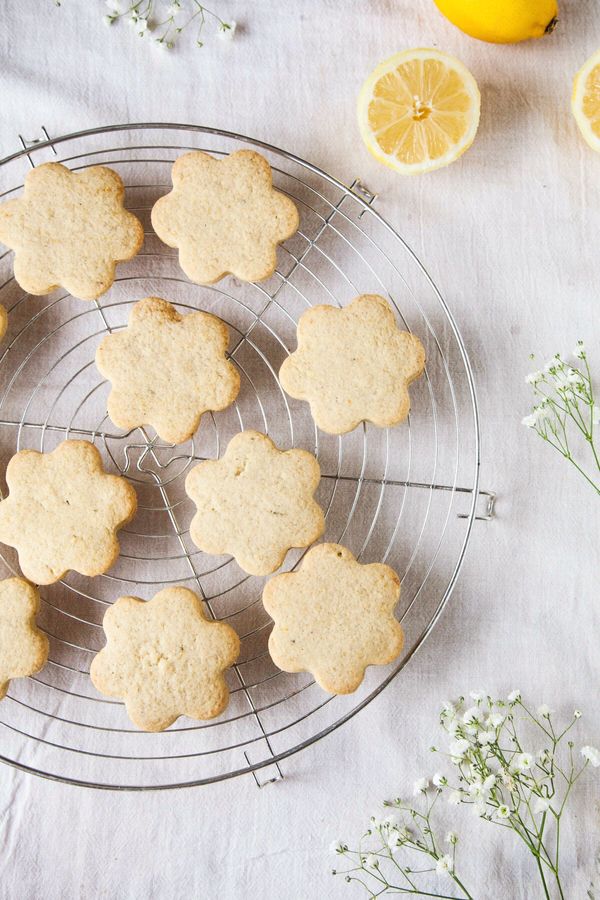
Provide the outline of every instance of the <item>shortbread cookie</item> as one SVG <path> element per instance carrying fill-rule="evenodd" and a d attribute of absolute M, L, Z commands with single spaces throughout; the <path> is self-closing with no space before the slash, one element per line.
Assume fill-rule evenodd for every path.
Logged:
<path fill-rule="evenodd" d="M 124 700 L 129 717 L 137 727 L 146 731 L 161 731 L 167 728 L 181 715 L 202 720 L 218 716 L 228 704 L 229 692 L 223 673 L 239 656 L 240 642 L 236 632 L 226 623 L 208 621 L 204 615 L 201 601 L 193 591 L 181 587 L 163 589 L 149 602 L 131 596 L 121 597 L 105 614 L 103 624 L 108 643 L 92 661 L 90 673 L 93 684 L 103 694 Z"/>
<path fill-rule="evenodd" d="M 71 570 L 87 576 L 94 576 L 107 571 L 117 559 L 120 547 L 115 532 L 133 518 L 137 503 L 135 490 L 123 477 L 105 474 L 99 451 L 88 441 L 66 440 L 49 454 L 26 449 L 14 455 L 7 466 L 6 479 L 9 489 L 9 496 L 0 503 L 0 541 L 17 549 L 22 573 L 31 581 L 38 584 L 53 584 Z"/>
<path fill-rule="evenodd" d="M 58 163 L 46 163 L 30 171 L 26 176 L 23 196 L 0 204 L 0 241 L 15 251 L 14 274 L 19 285 L 30 294 L 44 295 L 61 286 L 74 296 L 86 300 L 95 299 L 109 289 L 114 280 L 116 262 L 132 259 L 142 246 L 144 235 L 142 226 L 138 219 L 123 207 L 124 185 L 118 174 L 107 167 L 94 166 L 77 173 Z"/>
<path fill-rule="evenodd" d="M 219 318 L 204 312 L 193 312 L 182 317 L 171 303 L 155 297 L 147 297 L 134 305 L 126 330 L 105 336 L 97 351 L 96 362 L 99 370 L 113 384 L 108 399 L 108 415 L 117 426 L 127 429 L 142 425 L 151 425 L 162 439 L 171 443 L 181 443 L 189 439 L 198 427 L 202 414 L 209 410 L 222 410 L 232 403 L 239 391 L 240 377 L 234 365 L 226 359 L 228 328 Z"/>
<path fill-rule="evenodd" d="M 186 491 L 198 509 L 189 529 L 192 540 L 202 551 L 213 554 L 231 554 L 246 572 L 253 575 L 266 575 L 276 570 L 282 563 L 288 550 L 293 547 L 305 547 L 317 539 L 324 531 L 323 511 L 312 497 L 320 480 L 320 468 L 314 456 L 306 451 L 295 449 L 281 452 L 267 436 L 251 430 L 239 433 L 231 440 L 223 457 L 219 460 L 204 461 L 191 470 L 186 479 Z"/>
<path fill-rule="evenodd" d="M 220 160 L 198 151 L 188 153 L 176 159 L 172 172 L 173 190 L 155 203 L 151 215 L 153 227 L 160 239 L 169 246 L 178 248 L 180 265 L 190 280 L 199 283 L 213 284 L 228 273 L 250 283 L 270 277 L 276 269 L 276 246 L 294 234 L 299 224 L 298 212 L 293 201 L 273 188 L 271 168 L 264 156 L 252 150 L 239 150 Z"/>
<path fill-rule="evenodd" d="M 8 315 L 5 308 L 0 304 L 0 339 L 1 341 L 6 332 L 8 324 Z"/>
<path fill-rule="evenodd" d="M 36 626 L 35 617 L 39 607 L 39 596 L 37 591 L 31 584 L 20 578 L 10 578 L 0 582 L 0 700 L 6 695 L 10 680 L 15 678 L 29 676 L 39 671 L 47 661 L 48 653 L 48 639 Z"/>
<path fill-rule="evenodd" d="M 418 338 L 398 328 L 391 307 L 385 299 L 377 295 L 361 295 L 343 309 L 324 305 L 311 308 L 300 317 L 297 330 L 298 348 L 284 361 L 279 374 L 281 385 L 290 396 L 309 402 L 314 421 L 321 430 L 333 434 L 341 434 L 351 431 L 363 420 L 381 427 L 393 426 L 406 418 L 410 408 L 408 385 L 423 373 L 425 362 L 425 351 Z"/>
<path fill-rule="evenodd" d="M 400 655 L 403 644 L 403 631 L 393 613 L 400 594 L 400 579 L 389 566 L 381 564 L 360 564 L 349 550 L 338 544 L 322 544 L 308 551 L 298 572 L 280 574 L 268 581 L 263 594 L 263 604 L 275 623 L 269 641 L 269 650 L 274 663 L 285 672 L 309 671 L 324 690 L 334 694 L 344 694 L 354 692 L 361 684 L 367 665 L 386 665 Z"/>

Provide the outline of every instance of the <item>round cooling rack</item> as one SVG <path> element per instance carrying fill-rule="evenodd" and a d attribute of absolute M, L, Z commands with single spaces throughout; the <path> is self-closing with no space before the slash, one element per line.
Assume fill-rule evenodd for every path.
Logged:
<path fill-rule="evenodd" d="M 414 254 L 372 207 L 373 197 L 357 182 L 349 188 L 294 155 L 240 135 L 197 126 L 146 124 L 102 128 L 35 142 L 0 162 L 0 199 L 18 196 L 29 168 L 54 159 L 76 171 L 101 163 L 118 171 L 126 185 L 126 205 L 144 222 L 145 246 L 135 259 L 118 267 L 115 285 L 97 302 L 78 301 L 61 290 L 44 297 L 26 296 L 13 279 L 13 253 L 0 256 L 0 302 L 8 311 L 9 328 L 0 349 L 0 472 L 14 453 L 27 447 L 48 452 L 66 438 L 91 440 L 100 450 L 107 470 L 127 477 L 136 487 L 140 507 L 136 518 L 121 533 L 121 557 L 106 575 L 91 579 L 74 574 L 43 590 L 39 623 L 50 639 L 49 662 L 36 677 L 12 680 L 7 698 L 0 703 L 0 758 L 16 767 L 48 778 L 99 788 L 142 790 L 200 785 L 252 771 L 259 784 L 281 777 L 280 761 L 329 733 L 367 704 L 401 670 L 434 625 L 455 584 L 481 497 L 478 486 L 479 440 L 477 407 L 471 370 L 459 332 L 439 292 Z M 402 658 L 391 666 L 370 668 L 360 689 L 351 696 L 330 697 L 306 674 L 281 673 L 271 661 L 266 647 L 271 623 L 260 602 L 264 579 L 247 576 L 231 558 L 210 556 L 197 551 L 188 534 L 193 508 L 184 491 L 185 475 L 198 459 L 219 457 L 232 435 L 245 427 L 267 432 L 281 448 L 302 447 L 316 454 L 323 472 L 317 498 L 326 513 L 325 540 L 343 543 L 363 562 L 384 561 L 403 579 L 398 614 L 407 636 Z M 115 598 L 129 593 L 149 600 L 164 585 L 187 585 L 202 595 L 210 614 L 231 624 L 241 637 L 241 655 L 228 676 L 232 702 L 219 718 L 202 723 L 182 718 L 162 734 L 143 733 L 131 726 L 122 704 L 97 694 L 89 678 L 90 661 L 103 644 L 102 617 Z M 215 313 L 230 326 L 230 357 L 241 374 L 241 389 L 236 403 L 224 412 L 205 416 L 194 438 L 182 446 L 166 445 L 149 428 L 123 432 L 106 415 L 107 386 L 94 365 L 95 350 L 105 333 L 125 327 L 133 303 L 150 294 L 166 298 L 183 311 L 200 309 Z M 401 326 L 418 335 L 427 349 L 427 373 L 411 386 L 412 411 L 408 422 L 387 431 L 366 425 L 341 438 L 317 432 L 306 404 L 285 396 L 276 376 L 284 357 L 295 348 L 296 322 L 306 308 L 321 303 L 343 306 L 362 293 L 379 293 L 391 300 Z M 161 243 L 150 227 L 150 210 L 157 199 L 170 190 L 170 166 L 181 153 L 198 148 L 219 157 L 242 147 L 255 147 L 270 160 L 276 186 L 294 199 L 301 215 L 300 231 L 279 249 L 277 270 L 270 280 L 252 285 L 229 277 L 210 287 L 189 283 L 178 266 L 177 253 Z M 15 553 L 2 547 L 3 576 L 19 571 Z M 284 568 L 294 569 L 303 556 L 298 551 L 289 553 Z"/>

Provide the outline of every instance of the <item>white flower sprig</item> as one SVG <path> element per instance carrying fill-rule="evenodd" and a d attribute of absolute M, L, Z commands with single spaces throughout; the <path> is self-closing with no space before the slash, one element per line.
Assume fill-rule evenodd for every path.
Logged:
<path fill-rule="evenodd" d="M 532 413 L 522 420 L 524 425 L 534 430 L 574 466 L 592 487 L 600 494 L 600 445 L 596 447 L 596 435 L 600 430 L 600 409 L 595 402 L 594 391 L 587 353 L 583 342 L 579 341 L 573 353 L 577 362 L 570 365 L 559 352 L 542 369 L 528 374 L 525 381 L 532 386 L 536 401 Z M 592 456 L 591 469 L 587 463 L 581 465 L 574 457 L 572 446 L 574 435 L 585 442 Z"/>
<path fill-rule="evenodd" d="M 122 20 L 128 21 L 135 33 L 142 38 L 148 36 L 148 40 L 159 49 L 172 49 L 181 34 L 193 24 L 196 26 L 195 43 L 198 48 L 204 45 L 203 36 L 208 19 L 215 21 L 217 35 L 227 40 L 233 39 L 237 24 L 233 21 L 225 21 L 216 13 L 197 0 L 172 0 L 161 4 L 155 0 L 105 0 L 104 4 L 106 11 L 103 18 L 106 25 L 111 26 Z M 54 0 L 57 6 L 61 6 L 61 0 Z"/>
<path fill-rule="evenodd" d="M 442 794 L 451 806 L 468 805 L 479 818 L 513 831 L 534 857 L 544 896 L 566 898 L 560 877 L 560 831 L 561 821 L 571 790 L 587 766 L 600 767 L 600 751 L 587 745 L 581 748 L 582 763 L 576 761 L 573 742 L 565 738 L 582 715 L 577 709 L 566 726 L 555 727 L 552 710 L 544 703 L 534 711 L 524 704 L 519 691 L 513 691 L 506 700 L 494 700 L 481 690 L 471 694 L 472 704 L 467 708 L 463 697 L 456 703 L 445 703 L 440 715 L 440 722 L 449 739 L 448 750 L 444 754 L 452 766 L 452 774 L 437 772 L 430 778 L 420 778 L 414 784 L 412 792 L 420 798 L 416 804 L 398 798 L 384 803 L 394 814 L 373 817 L 356 850 L 351 850 L 345 842 L 338 842 L 331 848 L 350 865 L 333 873 L 343 875 L 347 882 L 359 882 L 373 898 L 386 894 L 409 894 L 455 900 L 475 900 L 457 873 L 456 849 L 459 839 L 453 830 L 443 840 L 434 830 L 431 817 Z M 533 751 L 527 749 L 523 732 L 535 740 Z M 448 888 L 442 887 L 437 881 L 441 876 L 448 880 Z"/>

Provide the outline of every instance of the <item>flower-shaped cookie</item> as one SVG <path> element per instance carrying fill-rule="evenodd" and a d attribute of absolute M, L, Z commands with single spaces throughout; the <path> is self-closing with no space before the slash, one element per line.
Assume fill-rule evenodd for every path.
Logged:
<path fill-rule="evenodd" d="M 118 173 L 106 167 L 94 166 L 75 174 L 59 163 L 46 163 L 32 170 L 26 175 L 23 196 L 0 204 L 0 241 L 15 251 L 14 274 L 19 285 L 30 294 L 44 295 L 62 285 L 73 296 L 88 300 L 95 299 L 108 290 L 114 280 L 116 262 L 127 260 L 136 255 L 144 240 L 143 228 L 138 219 L 123 207 L 124 187 Z"/>
<path fill-rule="evenodd" d="M 208 460 L 197 465 L 186 477 L 186 491 L 198 509 L 189 529 L 192 540 L 204 552 L 215 554 L 231 554 L 246 572 L 253 575 L 265 575 L 274 571 L 281 565 L 288 550 L 293 547 L 305 547 L 318 538 L 324 531 L 323 511 L 312 497 L 320 480 L 320 468 L 315 458 L 307 451 L 295 449 L 281 452 L 267 436 L 254 431 L 243 431 L 232 438 L 221 460 Z"/>
<path fill-rule="evenodd" d="M 39 671 L 44 665 L 48 656 L 48 639 L 36 626 L 35 617 L 39 607 L 39 595 L 35 588 L 21 578 L 10 578 L 0 582 L 0 700 L 5 696 L 11 679 L 31 675 Z"/>
<path fill-rule="evenodd" d="M 290 396 L 309 402 L 314 421 L 321 430 L 333 434 L 341 434 L 351 431 L 363 420 L 381 427 L 393 426 L 405 419 L 410 409 L 408 385 L 423 373 L 425 362 L 425 352 L 418 338 L 399 329 L 390 306 L 384 298 L 377 295 L 361 295 L 343 309 L 324 305 L 311 308 L 300 317 L 297 329 L 298 349 L 284 361 L 279 374 L 281 385 Z"/>
<path fill-rule="evenodd" d="M 310 671 L 324 690 L 334 694 L 344 694 L 354 692 L 362 681 L 367 666 L 388 664 L 400 654 L 403 644 L 403 631 L 392 613 L 400 595 L 400 582 L 398 576 L 389 566 L 381 564 L 361 565 L 347 548 L 336 544 L 322 544 L 309 550 L 297 572 L 279 574 L 266 583 L 262 601 L 275 624 L 269 640 L 269 650 L 275 665 L 287 672 Z"/>
<path fill-rule="evenodd" d="M 148 602 L 130 596 L 122 597 L 106 612 L 103 624 L 108 643 L 92 661 L 90 672 L 93 685 L 104 694 L 123 699 L 130 719 L 139 728 L 148 731 L 161 731 L 167 728 L 182 714 L 197 719 L 210 719 L 222 712 L 228 704 L 229 694 L 223 673 L 238 658 L 240 645 L 236 632 L 226 623 L 209 621 L 205 618 L 200 599 L 189 589 L 177 587 L 163 590 Z"/>
<path fill-rule="evenodd" d="M 22 573 L 31 581 L 38 584 L 53 584 L 71 570 L 87 576 L 95 576 L 108 570 L 119 556 L 119 545 L 116 535 L 117 530 L 131 520 L 136 512 L 137 500 L 134 488 L 122 477 L 105 474 L 98 450 L 88 441 L 66 440 L 49 454 L 26 449 L 13 456 L 8 465 L 6 475 L 10 495 L 0 503 L 0 541 L 17 549 Z"/>
<path fill-rule="evenodd" d="M 0 339 L 1 341 L 6 332 L 8 324 L 8 315 L 5 308 L 0 304 Z"/>
<path fill-rule="evenodd" d="M 176 159 L 172 172 L 173 190 L 157 201 L 152 210 L 152 224 L 158 236 L 169 246 L 178 248 L 180 265 L 193 282 L 209 284 L 217 281 L 228 273 L 251 283 L 270 277 L 276 268 L 276 245 L 295 234 L 299 224 L 298 213 L 293 201 L 273 188 L 271 168 L 266 159 L 255 151 L 239 150 L 220 160 L 198 151 L 188 153 Z"/>
<path fill-rule="evenodd" d="M 113 388 L 108 398 L 108 413 L 112 421 L 121 428 L 130 429 L 140 425 L 152 425 L 163 440 L 173 443 L 181 443 L 189 439 L 198 427 L 202 414 L 208 410 L 222 410 L 232 403 L 239 391 L 240 379 L 236 368 L 225 357 L 228 341 L 228 328 L 219 318 L 204 312 L 194 312 L 182 317 L 170 303 L 154 296 L 140 301 L 133 307 L 127 329 L 104 337 L 96 353 L 96 363 L 101 373 L 110 380 Z"/>

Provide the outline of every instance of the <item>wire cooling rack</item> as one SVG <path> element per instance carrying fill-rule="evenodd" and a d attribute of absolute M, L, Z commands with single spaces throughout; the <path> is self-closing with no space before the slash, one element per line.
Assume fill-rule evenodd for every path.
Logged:
<path fill-rule="evenodd" d="M 252 771 L 259 785 L 282 777 L 280 761 L 324 736 L 364 707 L 399 672 L 432 629 L 455 584 L 475 518 L 491 518 L 494 495 L 478 491 L 479 433 L 473 378 L 460 334 L 439 292 L 414 254 L 372 207 L 374 197 L 357 181 L 349 188 L 294 155 L 240 135 L 197 126 L 145 124 L 107 127 L 31 142 L 21 139 L 23 149 L 0 162 L 0 198 L 18 196 L 29 167 L 54 159 L 77 171 L 94 164 L 110 165 L 126 183 L 126 204 L 144 223 L 146 242 L 137 258 L 118 267 L 116 284 L 96 303 L 80 301 L 60 290 L 44 298 L 25 295 L 12 277 L 13 253 L 0 256 L 0 302 L 9 311 L 9 329 L 0 350 L 0 472 L 14 453 L 26 447 L 50 452 L 64 438 L 90 439 L 102 453 L 107 470 L 125 475 L 137 487 L 139 514 L 121 534 L 121 557 L 106 575 L 91 579 L 74 574 L 43 590 L 39 623 L 51 639 L 48 665 L 33 678 L 12 680 L 7 698 L 0 703 L 0 758 L 23 770 L 57 780 L 100 788 L 141 790 L 204 784 Z M 220 456 L 231 436 L 244 427 L 266 431 L 281 448 L 304 447 L 317 455 L 323 473 L 317 497 L 326 513 L 326 540 L 344 543 L 364 562 L 383 561 L 394 567 L 403 581 L 398 613 L 407 639 L 402 658 L 392 666 L 370 668 L 361 689 L 349 697 L 329 697 L 306 674 L 290 675 L 277 670 L 266 651 L 270 624 L 260 600 L 264 580 L 244 574 L 231 558 L 207 556 L 193 546 L 188 531 L 193 511 L 183 487 L 186 474 L 197 460 Z M 125 593 L 148 599 L 166 585 L 185 584 L 201 594 L 212 617 L 228 621 L 241 636 L 241 656 L 229 676 L 231 702 L 224 715 L 207 723 L 181 719 L 164 734 L 145 734 L 132 727 L 121 704 L 97 694 L 89 679 L 90 660 L 103 645 L 102 618 L 109 604 Z M 203 308 L 227 321 L 231 336 L 229 355 L 241 374 L 241 394 L 229 411 L 205 416 L 195 437 L 182 446 L 165 445 L 150 429 L 119 430 L 106 417 L 107 386 L 94 365 L 95 350 L 105 333 L 125 327 L 133 303 L 150 294 L 170 300 L 183 312 Z M 427 350 L 427 373 L 411 386 L 412 408 L 409 422 L 387 431 L 366 425 L 340 438 L 317 432 L 306 405 L 284 395 L 276 376 L 282 361 L 295 346 L 295 324 L 305 308 L 318 303 L 345 305 L 360 293 L 381 293 L 392 301 L 401 325 L 419 335 Z M 169 191 L 171 163 L 183 152 L 200 148 L 218 157 L 249 145 L 268 156 L 277 188 L 294 198 L 301 215 L 300 231 L 280 248 L 276 273 L 266 282 L 248 285 L 230 277 L 210 287 L 190 284 L 178 266 L 176 252 L 161 244 L 150 227 L 150 209 L 158 197 Z M 19 571 L 15 553 L 2 547 L 4 575 Z M 291 552 L 284 569 L 297 567 L 303 553 Z"/>

